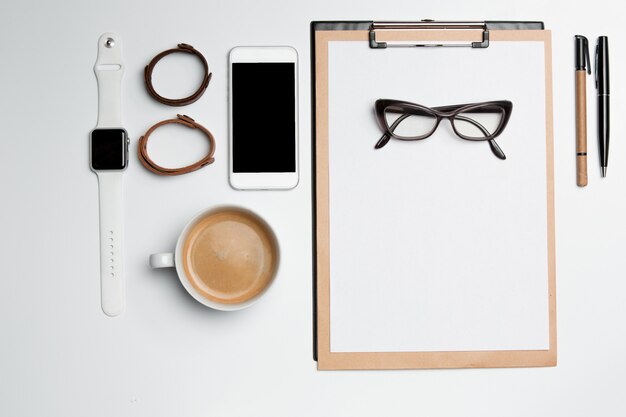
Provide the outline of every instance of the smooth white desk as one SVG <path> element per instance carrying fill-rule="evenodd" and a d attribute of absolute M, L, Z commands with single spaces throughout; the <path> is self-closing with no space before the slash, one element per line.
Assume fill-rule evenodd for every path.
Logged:
<path fill-rule="evenodd" d="M 0 309 L 0 416 L 381 416 L 555 416 L 624 415 L 626 408 L 623 392 L 626 367 L 626 302 L 626 243 L 626 92 L 626 45 L 623 41 L 623 8 L 610 1 L 584 2 L 531 0 L 514 4 L 492 1 L 387 2 L 367 1 L 266 2 L 114 1 L 104 2 L 17 2 L 0 5 L 0 171 L 2 182 Z M 310 20 L 354 19 L 409 20 L 424 18 L 542 20 L 553 32 L 557 261 L 558 366 L 554 368 L 426 371 L 318 372 L 312 360 L 310 114 Z M 227 53 L 234 45 L 291 44 L 300 52 L 300 139 L 302 178 L 297 189 L 286 192 L 236 192 L 227 183 Z M 150 271 L 148 254 L 172 249 L 181 227 L 198 211 L 217 204 L 239 204 L 259 212 L 274 226 L 282 247 L 282 263 L 276 287 L 258 305 L 238 313 L 217 313 L 204 308 L 184 292 L 173 271 Z M 124 120 L 132 140 L 130 166 L 126 175 L 126 232 L 127 312 L 117 319 L 106 318 L 99 306 L 97 181 L 88 166 L 88 135 L 96 121 L 96 80 L 92 71 L 99 34 L 116 30 L 125 40 Z M 609 35 L 611 52 L 612 130 L 608 178 L 601 180 L 595 137 L 596 124 L 592 78 L 588 78 L 589 146 L 589 187 L 580 190 L 575 186 L 574 38 L 578 32 L 589 37 L 592 48 L 598 35 Z M 135 157 L 137 139 L 154 123 L 179 113 L 189 114 L 212 131 L 218 142 L 215 164 L 195 173 L 173 178 L 157 177 L 143 168 Z M 204 53 L 215 76 L 202 99 L 184 108 L 169 108 L 150 99 L 143 86 L 143 68 L 157 52 L 186 41 Z M 203 138 L 183 134 L 180 157 L 200 155 Z M 154 136 L 155 155 L 175 148 L 172 137 L 182 130 L 163 130 L 162 139 Z M 176 91 L 177 79 L 155 72 L 155 85 L 165 93 Z M 199 64 L 175 58 L 161 62 L 179 76 L 186 63 L 199 72 Z M 193 79 L 183 81 L 190 90 L 196 85 Z"/>

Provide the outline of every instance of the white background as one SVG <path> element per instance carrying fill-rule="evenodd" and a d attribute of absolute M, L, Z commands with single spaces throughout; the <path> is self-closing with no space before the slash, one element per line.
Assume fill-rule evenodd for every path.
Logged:
<path fill-rule="evenodd" d="M 623 42 L 623 11 L 616 2 L 528 1 L 509 3 L 498 1 L 362 1 L 344 2 L 320 0 L 313 2 L 278 1 L 132 2 L 3 2 L 0 6 L 0 162 L 2 209 L 0 218 L 2 269 L 0 284 L 0 416 L 362 416 L 395 415 L 460 416 L 554 416 L 623 415 L 626 408 L 623 374 L 626 370 L 625 238 L 626 226 L 625 88 L 626 48 Z M 318 372 L 311 358 L 310 86 L 309 21 L 339 19 L 417 19 L 426 17 L 444 19 L 542 19 L 553 32 L 557 273 L 558 366 L 554 368 L 427 371 Z M 143 169 L 133 154 L 126 176 L 126 258 L 128 309 L 122 318 L 105 318 L 99 307 L 97 181 L 88 168 L 88 134 L 97 121 L 96 81 L 92 71 L 99 34 L 111 30 L 119 32 L 125 40 L 124 120 L 135 152 L 137 138 L 155 122 L 183 111 L 210 128 L 218 140 L 215 165 L 179 178 L 160 178 Z M 300 52 L 301 183 L 295 190 L 286 192 L 235 192 L 227 184 L 227 51 L 234 46 L 249 44 L 291 44 Z M 239 204 L 257 211 L 273 225 L 282 245 L 282 263 L 276 286 L 258 305 L 239 313 L 218 313 L 207 310 L 184 292 L 172 271 L 150 271 L 146 260 L 149 253 L 171 249 L 186 221 L 203 208 L 224 203 Z M 587 34 L 594 45 L 596 35 L 607 34 L 611 43 L 612 139 L 608 177 L 600 180 L 591 81 L 589 87 L 589 186 L 583 190 L 575 186 L 574 107 L 574 34 Z M 180 42 L 189 42 L 204 53 L 215 75 L 204 97 L 182 110 L 161 105 L 148 96 L 142 83 L 143 68 L 153 55 Z M 192 60 L 170 59 L 154 78 L 165 94 L 193 88 L 194 78 L 175 82 L 177 76 L 190 73 L 181 62 L 197 69 Z M 173 137 L 179 130 L 164 131 L 162 142 L 155 136 L 155 156 L 175 148 Z M 186 150 L 202 149 L 202 139 L 185 135 Z M 199 154 L 173 155 L 181 160 Z"/>

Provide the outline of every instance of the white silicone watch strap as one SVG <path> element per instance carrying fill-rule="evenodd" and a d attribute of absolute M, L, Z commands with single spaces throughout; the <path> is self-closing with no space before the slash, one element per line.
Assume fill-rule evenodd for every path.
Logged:
<path fill-rule="evenodd" d="M 101 35 L 98 41 L 98 54 L 94 69 L 96 75 L 98 86 L 98 117 L 97 128 L 117 127 L 121 127 L 121 83 L 125 68 L 122 57 L 122 38 L 116 33 L 109 32 Z"/>
<path fill-rule="evenodd" d="M 121 171 L 101 172 L 97 172 L 98 178 L 100 209 L 100 262 L 101 284 L 101 300 L 102 310 L 109 316 L 115 316 L 120 314 L 124 311 L 125 303 L 125 288 L 123 254 L 123 175 Z"/>
<path fill-rule="evenodd" d="M 123 254 L 123 171 L 97 171 L 99 192 L 100 246 L 101 307 L 105 314 L 109 316 L 116 316 L 122 313 L 125 307 L 125 286 Z M 98 53 L 94 69 L 98 86 L 98 122 L 96 128 L 121 128 L 122 124 L 121 115 L 121 84 L 124 71 L 124 65 L 122 57 L 122 39 L 118 34 L 109 32 L 101 35 L 98 41 Z"/>

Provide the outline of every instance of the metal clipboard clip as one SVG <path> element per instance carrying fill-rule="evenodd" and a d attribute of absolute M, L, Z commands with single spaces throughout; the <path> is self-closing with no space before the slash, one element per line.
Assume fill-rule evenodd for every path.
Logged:
<path fill-rule="evenodd" d="M 369 40 L 370 48 L 379 49 L 383 49 L 389 47 L 458 47 L 487 48 L 489 45 L 489 31 L 486 22 L 437 21 L 429 19 L 425 19 L 417 22 L 372 22 L 369 31 Z M 460 43 L 417 43 L 413 42 L 407 43 L 400 43 L 380 42 L 376 40 L 376 30 L 387 31 L 400 30 L 404 31 L 409 30 L 427 30 L 430 29 L 451 29 L 478 30 L 482 30 L 482 41 L 478 42 Z"/>

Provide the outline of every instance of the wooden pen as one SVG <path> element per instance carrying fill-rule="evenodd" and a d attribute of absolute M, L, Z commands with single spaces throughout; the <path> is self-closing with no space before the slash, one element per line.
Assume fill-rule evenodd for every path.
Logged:
<path fill-rule="evenodd" d="M 586 76 L 585 72 L 591 73 L 588 45 L 588 41 L 586 37 L 579 35 L 575 35 L 575 41 L 576 69 L 575 73 L 576 91 L 576 181 L 578 186 L 582 187 L 586 186 L 588 182 L 587 167 L 587 140 L 586 83 Z"/>

